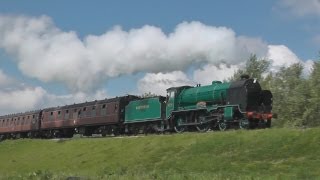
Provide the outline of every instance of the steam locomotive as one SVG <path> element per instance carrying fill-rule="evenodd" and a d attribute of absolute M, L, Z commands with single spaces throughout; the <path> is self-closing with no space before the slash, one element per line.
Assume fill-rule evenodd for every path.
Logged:
<path fill-rule="evenodd" d="M 79 134 L 85 136 L 90 136 L 94 134 L 101 134 L 102 136 L 111 135 L 148 133 L 160 133 L 168 131 L 180 133 L 187 130 L 196 130 L 202 132 L 218 129 L 222 131 L 231 128 L 251 129 L 256 128 L 271 128 L 271 120 L 276 117 L 272 112 L 272 93 L 268 90 L 262 90 L 258 81 L 247 76 L 242 76 L 240 80 L 232 82 L 227 82 L 213 81 L 212 84 L 204 86 L 198 85 L 196 87 L 188 86 L 172 87 L 167 90 L 167 97 L 159 96 L 146 98 L 130 95 L 101 100 L 45 109 L 22 113 L 0 116 L 0 139 L 17 138 L 70 138 L 75 134 Z"/>

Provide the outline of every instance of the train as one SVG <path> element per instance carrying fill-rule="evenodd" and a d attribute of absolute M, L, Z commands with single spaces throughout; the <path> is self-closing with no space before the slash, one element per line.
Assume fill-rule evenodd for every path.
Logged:
<path fill-rule="evenodd" d="M 174 132 L 181 133 L 185 131 L 194 131 L 205 132 L 209 130 L 219 130 L 224 131 L 230 128 L 239 129 L 270 128 L 272 119 L 276 118 L 276 114 L 272 113 L 272 95 L 271 91 L 262 89 L 257 79 L 251 78 L 244 74 L 239 80 L 230 82 L 213 81 L 211 84 L 203 86 L 199 84 L 195 86 L 185 86 L 173 87 L 167 88 L 167 96 L 142 97 L 131 95 L 126 95 L 102 100 L 98 100 L 69 105 L 48 108 L 27 112 L 0 116 L 0 139 L 37 138 L 70 138 L 77 134 L 84 136 L 91 136 L 94 134 L 99 134 L 103 136 L 133 135 L 140 134 Z"/>

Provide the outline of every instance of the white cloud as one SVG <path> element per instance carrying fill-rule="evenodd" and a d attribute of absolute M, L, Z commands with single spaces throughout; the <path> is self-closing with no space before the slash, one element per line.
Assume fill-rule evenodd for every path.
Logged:
<path fill-rule="evenodd" d="M 269 50 L 267 56 L 269 60 L 270 58 L 271 64 L 271 66 L 274 68 L 279 68 L 282 66 L 288 67 L 289 66 L 295 63 L 296 63 L 300 62 L 299 58 L 287 47 L 283 45 L 269 45 Z"/>
<path fill-rule="evenodd" d="M 320 34 L 315 36 L 312 38 L 312 40 L 316 45 L 320 45 Z"/>
<path fill-rule="evenodd" d="M 280 69 L 280 67 L 288 67 L 293 64 L 297 63 L 301 63 L 302 64 L 304 68 L 303 72 L 305 76 L 308 76 L 310 74 L 312 65 L 313 65 L 313 61 L 311 60 L 303 61 L 298 58 L 296 54 L 295 54 L 287 47 L 283 45 L 269 45 L 269 50 L 267 56 L 267 60 L 268 58 L 271 62 L 271 71 L 276 71 Z"/>
<path fill-rule="evenodd" d="M 199 22 L 185 22 L 178 24 L 174 31 L 167 35 L 160 28 L 152 26 L 146 25 L 138 29 L 132 29 L 128 31 L 124 31 L 119 27 L 115 27 L 101 35 L 88 35 L 82 41 L 74 31 L 65 32 L 56 27 L 50 18 L 46 16 L 36 17 L 14 16 L 0 16 L 0 48 L 2 48 L 15 57 L 19 68 L 24 74 L 30 77 L 36 78 L 44 82 L 60 82 L 66 84 L 72 91 L 89 91 L 93 89 L 97 89 L 104 80 L 125 74 L 129 74 L 143 71 L 152 73 L 178 71 L 184 70 L 193 64 L 197 64 L 208 63 L 217 65 L 222 62 L 229 64 L 238 64 L 246 60 L 251 53 L 264 54 L 267 52 L 267 44 L 257 38 L 237 37 L 233 30 L 225 27 L 217 27 L 205 25 Z"/>
<path fill-rule="evenodd" d="M 302 74 L 303 72 L 303 76 L 309 76 L 311 73 L 313 69 L 314 61 L 315 60 L 308 60 L 302 63 L 302 64 L 304 67 Z"/>
<path fill-rule="evenodd" d="M 320 16 L 320 1 L 318 0 L 280 0 L 280 2 L 278 5 L 282 8 L 288 9 L 292 14 L 299 16 L 311 16 L 313 15 Z"/>
<path fill-rule="evenodd" d="M 32 110 L 38 107 L 45 94 L 45 92 L 42 88 L 38 87 L 34 88 L 28 88 L 13 90 L 8 91 L 0 90 L 0 100 L 1 98 L 0 105 L 0 112 L 1 114 L 14 113 L 28 110 Z"/>
<path fill-rule="evenodd" d="M 50 93 L 43 88 L 39 86 L 34 87 L 32 86 L 28 86 L 7 75 L 0 69 L 0 115 L 12 113 L 23 112 L 38 109 L 42 109 L 53 106 L 60 106 L 68 104 L 78 103 L 87 101 L 103 99 L 107 97 L 107 94 L 105 90 L 98 90 L 92 93 L 79 92 L 63 95 L 58 95 Z"/>
<path fill-rule="evenodd" d="M 6 86 L 11 84 L 15 81 L 13 79 L 9 77 L 0 69 L 0 87 Z"/>
<path fill-rule="evenodd" d="M 86 101 L 91 101 L 97 99 L 97 100 L 106 98 L 107 96 L 106 92 L 102 90 L 96 92 L 91 94 L 80 92 L 64 95 L 59 95 L 51 94 L 41 87 L 37 86 L 38 87 L 22 87 L 17 88 L 8 90 L 0 89 L 0 115 L 12 113 L 23 112 L 38 109 L 42 109 L 55 106 L 61 106 L 69 104 L 85 102 Z"/>

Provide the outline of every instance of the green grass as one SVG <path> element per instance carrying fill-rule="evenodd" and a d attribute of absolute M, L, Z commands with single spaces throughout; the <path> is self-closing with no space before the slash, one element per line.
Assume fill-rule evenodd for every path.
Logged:
<path fill-rule="evenodd" d="M 67 177 L 82 177 L 79 179 L 253 179 L 320 179 L 320 128 L 312 129 L 268 129 L 264 130 L 215 132 L 203 133 L 189 133 L 169 135 L 156 135 L 141 137 L 109 138 L 94 138 L 86 139 L 78 138 L 64 141 L 44 140 L 8 140 L 0 143 L 0 179 L 67 179 Z"/>

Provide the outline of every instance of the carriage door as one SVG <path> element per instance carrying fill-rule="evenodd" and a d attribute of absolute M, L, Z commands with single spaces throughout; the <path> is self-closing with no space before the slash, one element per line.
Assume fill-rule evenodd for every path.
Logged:
<path fill-rule="evenodd" d="M 31 115 L 31 129 L 34 130 L 38 130 L 39 126 L 38 124 L 39 122 L 39 116 L 38 118 L 36 114 L 32 114 L 34 115 Z"/>

